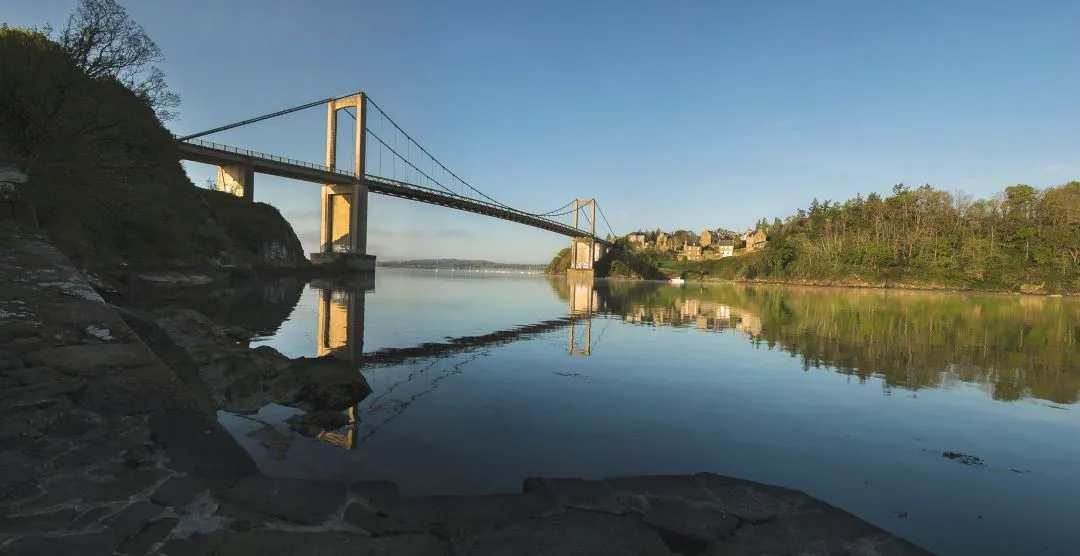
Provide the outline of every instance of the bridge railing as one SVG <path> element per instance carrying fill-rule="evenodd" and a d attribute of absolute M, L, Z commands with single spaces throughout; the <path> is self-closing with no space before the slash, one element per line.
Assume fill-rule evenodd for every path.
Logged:
<path fill-rule="evenodd" d="M 436 189 L 373 175 L 369 174 L 364 177 L 369 180 L 378 182 L 397 187 L 415 190 L 446 197 L 456 198 L 467 201 L 474 204 L 486 206 L 492 209 L 515 214 L 524 217 L 546 222 L 569 229 L 576 229 L 572 226 L 555 220 L 502 205 L 483 200 L 478 199 L 443 190 Z"/>
<path fill-rule="evenodd" d="M 326 166 L 295 159 L 288 158 L 260 152 L 243 149 L 227 145 L 196 139 L 189 139 L 186 143 L 193 144 L 205 147 L 234 153 L 246 156 L 290 164 L 333 173 L 343 175 L 355 177 L 353 172 L 343 169 L 332 169 Z"/>
<path fill-rule="evenodd" d="M 401 188 L 415 190 L 444 197 L 455 198 L 494 209 L 545 222 L 571 230 L 575 230 L 573 226 L 548 218 L 495 203 L 466 196 L 449 191 L 441 190 L 368 174 L 363 178 Z M 308 162 L 240 148 L 197 139 L 189 139 L 186 143 L 260 159 L 274 161 L 323 171 L 359 179 L 355 173 L 344 169 L 332 169 L 326 166 Z"/>

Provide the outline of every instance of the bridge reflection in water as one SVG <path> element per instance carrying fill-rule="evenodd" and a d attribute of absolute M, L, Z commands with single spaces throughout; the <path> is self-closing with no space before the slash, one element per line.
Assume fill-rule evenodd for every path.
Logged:
<path fill-rule="evenodd" d="M 332 357 L 357 364 L 358 368 L 368 370 L 423 360 L 445 358 L 529 338 L 534 338 L 564 328 L 569 330 L 567 353 L 576 356 L 590 356 L 593 348 L 592 328 L 594 317 L 607 311 L 607 297 L 589 280 L 574 282 L 559 281 L 556 291 L 568 304 L 568 315 L 548 320 L 474 336 L 464 336 L 406 347 L 382 348 L 368 353 L 364 352 L 364 341 L 366 294 L 375 290 L 371 275 L 344 282 L 340 281 L 314 280 L 309 285 L 319 290 L 316 341 L 316 355 L 320 357 Z M 344 429 L 325 430 L 317 434 L 316 438 L 347 450 L 354 450 L 359 440 L 361 406 L 368 400 L 362 401 L 347 410 L 348 424 Z M 392 390 L 396 385 L 391 385 L 385 390 Z"/>

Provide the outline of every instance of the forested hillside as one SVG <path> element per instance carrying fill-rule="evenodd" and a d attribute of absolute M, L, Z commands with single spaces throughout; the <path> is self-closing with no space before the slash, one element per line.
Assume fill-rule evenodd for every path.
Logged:
<path fill-rule="evenodd" d="M 881 285 L 904 285 L 1013 290 L 1031 293 L 1080 292 L 1080 181 L 1064 185 L 1040 190 L 1027 185 L 1011 186 L 989 199 L 976 200 L 966 195 L 956 195 L 927 186 L 912 189 L 900 184 L 886 198 L 876 194 L 855 197 L 844 202 L 817 201 L 783 221 L 777 220 L 768 228 L 769 244 L 761 252 L 701 264 L 714 277 L 734 279 L 832 280 Z"/>

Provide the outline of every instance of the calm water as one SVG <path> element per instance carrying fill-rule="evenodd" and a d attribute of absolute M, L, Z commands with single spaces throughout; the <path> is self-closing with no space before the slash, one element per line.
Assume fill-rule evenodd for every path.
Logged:
<path fill-rule="evenodd" d="M 941 554 L 1075 554 L 1080 548 L 1080 410 L 1080 304 L 1077 300 L 798 288 L 610 283 L 576 287 L 540 276 L 490 275 L 380 269 L 373 284 L 323 289 L 308 285 L 285 322 L 268 324 L 263 342 L 291 356 L 364 354 L 359 365 L 375 392 L 360 404 L 352 449 L 289 432 L 283 420 L 299 411 L 272 405 L 253 416 L 221 415 L 222 421 L 269 475 L 394 481 L 407 493 L 475 493 L 520 490 L 523 477 L 716 472 L 801 489 Z M 275 455 L 249 433 L 270 424 L 288 441 L 286 453 Z M 943 452 L 965 453 L 979 460 L 945 458 Z"/>

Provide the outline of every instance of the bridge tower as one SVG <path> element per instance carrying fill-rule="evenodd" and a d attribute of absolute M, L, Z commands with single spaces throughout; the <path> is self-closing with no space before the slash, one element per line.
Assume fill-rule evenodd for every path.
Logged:
<path fill-rule="evenodd" d="M 595 242 L 596 214 L 596 204 L 595 199 L 574 199 L 574 207 L 573 228 L 579 229 L 579 211 L 586 206 L 590 209 L 589 222 L 589 235 L 572 238 L 571 243 L 571 260 L 567 273 L 569 279 L 593 279 L 594 266 L 603 254 L 603 246 Z"/>
<path fill-rule="evenodd" d="M 337 128 L 337 115 L 340 110 L 354 108 L 356 112 L 356 128 L 353 172 L 358 179 L 355 183 L 347 185 L 323 184 L 321 198 L 320 252 L 311 254 L 312 264 L 343 263 L 351 269 L 374 271 L 375 257 L 367 254 L 368 188 L 363 181 L 365 175 L 366 133 L 366 105 L 364 92 L 353 95 L 329 101 L 327 107 L 326 164 L 331 170 L 337 169 L 336 158 L 338 137 Z"/>

